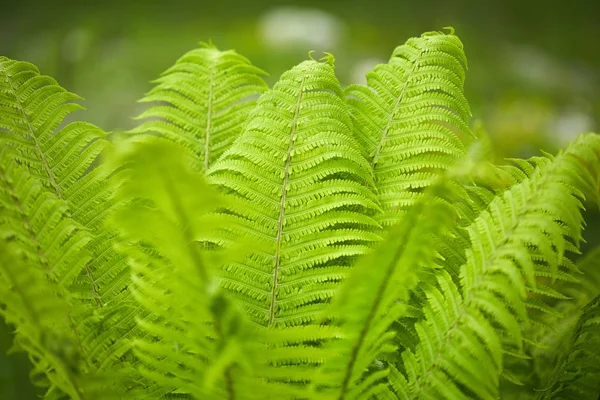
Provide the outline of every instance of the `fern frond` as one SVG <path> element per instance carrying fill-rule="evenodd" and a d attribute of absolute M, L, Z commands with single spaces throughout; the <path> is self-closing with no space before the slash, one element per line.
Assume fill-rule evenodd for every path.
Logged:
<path fill-rule="evenodd" d="M 3 130 L 2 141 L 19 150 L 16 156 L 19 161 L 28 166 L 32 174 L 44 182 L 59 198 L 70 201 L 72 196 L 79 194 L 77 181 L 107 144 L 102 138 L 106 135 L 93 125 L 77 122 L 57 130 L 65 117 L 74 111 L 82 108 L 76 101 L 80 97 L 68 92 L 58 85 L 55 80 L 47 76 L 40 75 L 36 67 L 29 63 L 14 61 L 1 56 L 0 61 L 0 89 L 2 104 L 0 111 L 0 119 Z"/>
<path fill-rule="evenodd" d="M 596 400 L 600 394 L 600 338 L 598 331 L 600 324 L 600 294 L 590 302 L 583 310 L 572 335 L 571 342 L 565 357 L 561 361 L 551 377 L 548 389 L 541 391 L 537 399 L 569 399 Z"/>
<path fill-rule="evenodd" d="M 30 173 L 68 207 L 66 214 L 90 233 L 91 238 L 85 249 L 91 256 L 78 277 L 71 280 L 72 284 L 69 289 L 75 297 L 86 303 L 94 304 L 100 311 L 99 316 L 114 315 L 114 310 L 110 308 L 117 303 L 117 296 L 122 296 L 129 282 L 129 273 L 125 258 L 114 251 L 113 246 L 120 241 L 114 231 L 105 228 L 104 220 L 116 206 L 109 198 L 117 182 L 108 178 L 110 170 L 94 167 L 98 155 L 110 145 L 105 139 L 106 134 L 93 125 L 81 122 L 74 122 L 60 128 L 66 116 L 82 107 L 74 101 L 80 98 L 60 87 L 54 79 L 40 74 L 36 67 L 31 64 L 0 57 L 0 143 L 12 149 L 11 153 L 16 162 L 27 166 Z M 88 339 L 100 366 L 115 360 L 123 354 L 124 348 L 111 347 L 113 343 L 120 341 L 122 333 L 112 329 L 106 329 L 101 334 Z M 116 326 L 133 325 L 133 317 L 125 317 Z"/>
<path fill-rule="evenodd" d="M 5 147 L 0 150 L 0 247 L 0 300 L 2 313 L 7 321 L 16 327 L 16 345 L 28 352 L 34 364 L 36 373 L 45 375 L 54 389 L 48 393 L 63 392 L 75 399 L 82 399 L 91 394 L 95 386 L 99 389 L 94 398 L 103 399 L 114 398 L 118 384 L 125 383 L 111 375 L 112 384 L 107 382 L 108 377 L 98 371 L 89 347 L 88 337 L 94 333 L 92 305 L 79 302 L 68 291 L 91 258 L 85 247 L 92 239 L 91 235 L 75 221 L 68 217 L 68 206 L 53 193 L 46 190 L 41 182 L 30 175 L 25 167 L 16 163 L 9 149 Z"/>
<path fill-rule="evenodd" d="M 227 266 L 223 271 L 223 284 L 239 301 L 257 323 L 266 326 L 291 326 L 312 321 L 332 295 L 354 259 L 367 251 L 371 243 L 380 240 L 376 232 L 379 224 L 372 218 L 380 209 L 372 191 L 372 177 L 367 164 L 351 134 L 351 123 L 338 81 L 330 64 L 313 61 L 305 61 L 284 74 L 274 88 L 261 96 L 242 134 L 209 171 L 209 181 L 229 194 L 230 204 L 225 212 L 233 222 L 231 228 L 235 235 L 253 241 L 259 249 L 243 261 Z"/>
<path fill-rule="evenodd" d="M 428 197 L 424 197 L 406 213 L 399 224 L 392 229 L 389 236 L 379 248 L 359 262 L 336 296 L 328 313 L 342 330 L 342 338 L 325 343 L 326 359 L 323 367 L 313 380 L 313 384 L 317 390 L 328 394 L 328 398 L 345 399 L 368 399 L 388 391 L 386 378 L 390 373 L 394 376 L 394 369 L 388 370 L 385 359 L 397 350 L 393 342 L 395 334 L 391 328 L 392 324 L 400 318 L 406 316 L 409 296 L 420 281 L 424 273 L 430 273 L 435 265 L 435 233 L 441 235 L 450 227 L 454 214 L 448 204 Z"/>
<path fill-rule="evenodd" d="M 266 73 L 254 66 L 244 57 L 232 50 L 220 51 L 213 46 L 207 45 L 202 48 L 192 50 L 182 57 L 156 80 L 157 85 L 140 101 L 154 104 L 137 118 L 144 121 L 129 133 L 157 134 L 181 144 L 197 156 L 194 163 L 200 170 L 206 171 L 214 162 L 233 142 L 241 132 L 243 124 L 256 103 L 256 99 L 267 87 L 261 76 Z"/>
<path fill-rule="evenodd" d="M 26 350 L 37 369 L 45 374 L 52 385 L 73 399 L 84 399 L 83 392 L 79 378 L 81 363 L 77 340 L 69 326 L 70 307 L 62 296 L 64 294 L 57 285 L 50 282 L 42 266 L 34 264 L 21 254 L 22 249 L 17 244 L 0 241 L 0 301 L 2 305 L 0 311 L 7 322 L 16 326 L 16 345 Z"/>
<path fill-rule="evenodd" d="M 486 211 L 468 228 L 472 245 L 467 253 L 467 262 L 461 270 L 461 291 L 457 291 L 453 282 L 448 279 L 441 280 L 439 287 L 428 290 L 429 300 L 425 309 L 426 320 L 417 324 L 420 342 L 415 351 L 406 351 L 403 355 L 407 381 L 403 383 L 403 390 L 413 398 L 472 398 L 495 399 L 498 393 L 499 376 L 503 369 L 503 350 L 522 352 L 522 332 L 519 321 L 528 321 L 527 312 L 523 303 L 527 285 L 535 288 L 536 257 L 542 257 L 555 276 L 569 242 L 577 245 L 581 237 L 581 193 L 576 188 L 577 182 L 590 180 L 586 162 L 597 162 L 600 139 L 597 135 L 589 134 L 581 137 L 564 152 L 551 161 L 540 163 L 531 176 L 494 199 Z"/>
<path fill-rule="evenodd" d="M 396 222 L 400 214 L 413 204 L 425 188 L 431 184 L 439 174 L 467 156 L 460 137 L 471 132 L 468 126 L 469 107 L 463 92 L 466 62 L 462 44 L 456 36 L 439 33 L 430 33 L 411 39 L 396 49 L 388 63 L 379 65 L 367 75 L 367 86 L 352 85 L 347 88 L 346 93 L 354 123 L 354 131 L 363 152 L 373 167 L 378 195 L 384 214 L 381 218 L 382 224 L 389 226 Z"/>
<path fill-rule="evenodd" d="M 133 260 L 133 292 L 136 299 L 150 314 L 137 321 L 144 334 L 135 340 L 135 352 L 140 361 L 139 368 L 144 377 L 155 384 L 145 391 L 146 397 L 159 398 L 168 392 L 186 393 L 198 399 L 256 398 L 256 393 L 245 394 L 253 380 L 248 368 L 251 363 L 248 344 L 253 343 L 253 334 L 243 316 L 225 296 L 214 276 L 214 266 L 220 264 L 202 249 L 196 238 L 206 235 L 218 221 L 210 217 L 209 212 L 218 206 L 217 198 L 199 174 L 193 173 L 182 149 L 161 139 L 138 142 L 123 156 L 129 176 L 117 193 L 120 198 L 131 201 L 114 215 L 115 225 L 119 226 L 124 236 L 136 243 L 151 246 L 155 252 L 150 259 L 138 245 L 123 249 Z"/>
<path fill-rule="evenodd" d="M 114 254 L 110 248 L 115 239 L 114 234 L 105 231 L 101 224 L 110 204 L 107 200 L 112 188 L 105 179 L 106 172 L 99 169 L 86 173 L 98 155 L 108 144 L 102 131 L 90 124 L 79 122 L 70 123 L 62 129 L 58 129 L 66 115 L 82 107 L 73 101 L 80 98 L 66 91 L 51 78 L 40 74 L 32 64 L 10 60 L 3 57 L 0 61 L 0 92 L 2 96 L 2 106 L 0 110 L 0 125 L 4 131 L 1 137 L 2 142 L 14 149 L 15 159 L 27 166 L 32 174 L 43 182 L 59 198 L 68 204 L 73 219 L 92 231 L 96 237 L 91 245 L 96 263 L 86 270 L 87 290 L 92 293 L 80 295 L 93 298 L 100 307 L 123 290 L 125 265 Z M 108 281 L 99 280 L 93 275 L 99 264 L 114 267 L 103 272 Z M 110 290 L 106 293 L 101 293 L 101 288 Z"/>

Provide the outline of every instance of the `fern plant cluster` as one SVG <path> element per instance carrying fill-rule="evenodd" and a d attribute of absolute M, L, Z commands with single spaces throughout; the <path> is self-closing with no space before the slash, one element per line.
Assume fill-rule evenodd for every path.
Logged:
<path fill-rule="evenodd" d="M 367 84 L 342 88 L 335 76 L 333 55 L 305 61 L 284 73 L 271 89 L 263 81 L 264 72 L 234 51 L 220 51 L 210 43 L 187 53 L 160 77 L 142 102 L 149 104 L 132 131 L 109 135 L 88 122 L 64 122 L 79 106 L 78 98 L 30 64 L 0 57 L 0 312 L 15 329 L 15 348 L 27 352 L 33 364 L 32 381 L 47 388 L 46 399 L 500 399 L 596 399 L 600 393 L 600 250 L 581 255 L 583 208 L 600 205 L 600 135 L 584 134 L 557 155 L 546 154 L 501 165 L 491 164 L 488 143 L 470 123 L 471 112 L 463 91 L 467 62 L 461 41 L 452 32 L 428 32 L 396 48 L 388 61 L 366 74 Z"/>

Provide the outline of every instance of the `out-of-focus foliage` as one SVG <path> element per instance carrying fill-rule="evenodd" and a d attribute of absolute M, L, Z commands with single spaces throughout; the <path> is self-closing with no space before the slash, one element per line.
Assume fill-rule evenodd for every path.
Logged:
<path fill-rule="evenodd" d="M 130 2 L 110 1 L 101 3 L 33 0 L 4 6 L 0 21 L 0 54 L 35 63 L 45 73 L 54 77 L 69 90 L 85 97 L 89 121 L 106 130 L 133 127 L 130 116 L 137 115 L 135 101 L 150 89 L 149 81 L 198 42 L 210 38 L 221 48 L 233 48 L 270 73 L 268 83 L 272 84 L 285 69 L 305 58 L 307 48 L 336 54 L 336 69 L 342 85 L 363 82 L 365 73 L 376 63 L 385 61 L 389 50 L 405 38 L 442 26 L 451 25 L 457 29 L 467 49 L 471 66 L 466 84 L 466 92 L 475 115 L 484 119 L 500 156 L 512 155 L 529 156 L 541 147 L 551 152 L 569 142 L 579 132 L 597 130 L 600 120 L 600 100 L 596 94 L 600 88 L 600 54 L 590 41 L 600 36 L 600 3 L 583 0 L 564 2 L 521 1 L 483 2 L 474 0 L 406 2 L 343 0 L 288 2 L 266 0 L 223 2 Z"/>

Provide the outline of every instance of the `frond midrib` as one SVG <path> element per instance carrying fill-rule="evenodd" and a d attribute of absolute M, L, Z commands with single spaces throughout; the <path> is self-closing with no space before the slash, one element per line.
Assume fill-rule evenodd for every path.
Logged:
<path fill-rule="evenodd" d="M 374 170 L 376 168 L 378 159 L 380 155 L 381 150 L 387 138 L 387 136 L 395 117 L 404 97 L 404 93 L 408 87 L 409 82 L 412 75 L 415 71 L 419 63 L 420 58 L 424 52 L 425 46 L 423 46 L 420 50 L 418 55 L 410 71 L 406 75 L 406 80 L 399 95 L 397 97 L 392 110 L 389 115 L 386 124 L 382 133 L 381 138 L 378 143 L 371 161 L 371 166 Z M 426 37 L 425 40 L 429 40 Z"/>
<path fill-rule="evenodd" d="M 298 95 L 295 107 L 294 114 L 292 121 L 289 145 L 287 151 L 283 182 L 281 188 L 281 197 L 279 207 L 279 214 L 277 223 L 276 244 L 276 248 L 274 258 L 274 262 L 273 281 L 269 311 L 269 316 L 268 327 L 273 326 L 275 319 L 278 285 L 281 251 L 281 243 L 283 236 L 283 223 L 285 215 L 285 209 L 287 194 L 287 188 L 290 172 L 289 170 L 291 166 L 292 154 L 296 133 L 297 125 L 297 120 L 299 115 L 306 76 L 305 73 L 299 86 L 298 91 Z"/>
<path fill-rule="evenodd" d="M 22 120 L 25 121 L 30 135 L 34 142 L 36 150 L 40 156 L 44 169 L 47 174 L 51 184 L 56 193 L 59 198 L 63 199 L 62 193 L 60 188 L 56 182 L 56 178 L 46 159 L 46 154 L 42 150 L 30 120 L 25 112 L 23 105 L 20 100 L 17 92 L 13 84 L 12 80 L 4 70 L 0 63 L 0 72 L 8 78 L 5 81 L 9 84 L 12 95 L 21 115 Z"/>
<path fill-rule="evenodd" d="M 205 135 L 204 152 L 204 170 L 207 171 L 209 167 L 209 154 L 211 131 L 212 114 L 213 92 L 213 86 L 214 64 L 211 64 L 209 75 L 209 84 L 208 101 L 207 120 L 205 129 L 206 133 Z"/>

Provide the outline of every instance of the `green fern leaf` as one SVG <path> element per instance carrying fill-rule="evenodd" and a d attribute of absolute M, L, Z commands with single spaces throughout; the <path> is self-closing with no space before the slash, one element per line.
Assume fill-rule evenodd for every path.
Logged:
<path fill-rule="evenodd" d="M 367 86 L 351 85 L 346 91 L 354 123 L 354 131 L 363 151 L 373 168 L 379 197 L 384 213 L 381 218 L 382 224 L 389 226 L 397 220 L 400 214 L 413 204 L 425 188 L 433 182 L 439 173 L 449 168 L 457 162 L 466 159 L 466 152 L 459 136 L 471 133 L 468 125 L 469 107 L 463 92 L 466 63 L 462 44 L 456 36 L 430 32 L 418 38 L 412 38 L 396 49 L 388 63 L 379 65 L 367 75 Z"/>
<path fill-rule="evenodd" d="M 153 139 L 134 144 L 132 149 L 120 156 L 125 160 L 129 177 L 115 194 L 129 203 L 115 214 L 114 221 L 127 239 L 151 246 L 156 252 L 150 258 L 140 247 L 132 246 L 123 249 L 132 259 L 134 297 L 149 313 L 137 322 L 144 334 L 135 340 L 135 352 L 140 362 L 139 368 L 143 376 L 153 384 L 143 391 L 145 397 L 160 398 L 167 393 L 186 393 L 197 399 L 224 399 L 256 398 L 265 391 L 244 393 L 254 384 L 260 389 L 260 382 L 252 377 L 250 353 L 254 335 L 242 315 L 225 296 L 214 276 L 212 267 L 220 263 L 205 252 L 195 238 L 205 235 L 219 222 L 208 214 L 218 205 L 218 199 L 200 176 L 192 171 L 182 149 L 163 140 Z"/>
<path fill-rule="evenodd" d="M 409 294 L 416 287 L 424 273 L 430 273 L 434 267 L 435 251 L 435 233 L 441 234 L 449 227 L 454 214 L 448 204 L 425 196 L 403 216 L 399 224 L 393 228 L 383 246 L 359 262 L 336 296 L 328 313 L 341 327 L 343 333 L 341 339 L 330 341 L 325 346 L 327 359 L 321 371 L 312 381 L 317 390 L 327 392 L 332 399 L 367 399 L 376 394 L 388 393 L 386 375 L 395 371 L 376 367 L 382 358 L 396 350 L 392 340 L 395 334 L 390 328 L 395 321 L 406 315 Z"/>
<path fill-rule="evenodd" d="M 119 392 L 119 385 L 125 384 L 122 378 L 100 373 L 95 364 L 87 337 L 96 335 L 91 303 L 82 304 L 68 292 L 91 258 L 85 247 L 92 239 L 91 235 L 76 222 L 67 216 L 68 206 L 54 194 L 46 190 L 41 182 L 30 175 L 25 167 L 17 164 L 9 149 L 5 146 L 0 152 L 0 257 L 0 309 L 7 322 L 14 324 L 17 332 L 16 345 L 30 354 L 37 375 L 44 374 L 52 388 L 46 398 L 57 398 L 66 393 L 75 399 L 83 399 L 87 394 L 96 393 L 93 398 L 110 399 Z M 99 392 L 94 391 L 97 386 L 101 388 Z"/>
<path fill-rule="evenodd" d="M 202 171 L 207 170 L 232 143 L 241 132 L 243 124 L 256 103 L 256 99 L 267 87 L 261 76 L 264 72 L 251 65 L 249 61 L 232 50 L 220 51 L 212 45 L 205 45 L 205 47 L 188 52 L 182 57 L 156 81 L 157 85 L 140 102 L 155 104 L 138 116 L 143 122 L 129 133 L 157 134 L 181 144 L 197 156 L 194 163 Z"/>
<path fill-rule="evenodd" d="M 127 297 L 125 290 L 129 282 L 129 271 L 124 257 L 114 251 L 113 246 L 120 241 L 114 231 L 106 229 L 103 222 L 116 206 L 110 199 L 110 195 L 118 181 L 107 178 L 112 171 L 94 166 L 99 154 L 109 146 L 102 131 L 93 125 L 81 122 L 74 122 L 60 128 L 66 116 L 82 107 L 74 101 L 80 98 L 66 91 L 51 78 L 40 74 L 36 67 L 31 64 L 0 57 L 0 143 L 12 149 L 11 153 L 16 161 L 27 166 L 30 173 L 69 208 L 66 214 L 91 234 L 91 241 L 85 246 L 91 257 L 77 278 L 71 280 L 72 284 L 69 290 L 84 303 L 92 303 L 99 311 L 102 319 L 107 317 L 102 333 L 89 339 L 91 351 L 98 364 L 106 366 L 120 357 L 126 349 L 121 340 L 123 333 L 129 331 L 134 324 L 132 313 L 115 314 L 111 306 L 116 304 L 118 296 Z M 123 332 L 114 329 L 106 329 L 106 326 L 123 327 Z M 119 314 L 125 318 L 118 323 L 114 323 Z"/>
<path fill-rule="evenodd" d="M 590 178 L 583 158 L 595 162 L 600 145 L 598 135 L 585 135 L 551 162 L 541 163 L 528 179 L 516 185 L 492 201 L 487 210 L 468 228 L 472 245 L 467 254 L 467 262 L 461 270 L 461 296 L 457 296 L 451 280 L 447 279 L 437 288 L 432 288 L 428 293 L 429 300 L 425 309 L 426 320 L 417 324 L 420 342 L 415 351 L 407 351 L 403 354 L 408 382 L 403 390 L 415 398 L 470 398 L 495 399 L 498 393 L 499 376 L 503 368 L 503 349 L 522 351 L 522 331 L 518 320 L 527 320 L 527 314 L 522 301 L 525 297 L 526 285 L 535 286 L 535 255 L 543 258 L 552 272 L 557 270 L 568 242 L 578 243 L 581 237 L 580 192 L 573 186 L 579 181 Z M 487 365 L 486 370 L 482 369 L 477 365 Z"/>
<path fill-rule="evenodd" d="M 209 171 L 209 181 L 229 193 L 230 205 L 227 210 L 235 235 L 253 241 L 260 249 L 242 262 L 227 266 L 223 272 L 223 283 L 235 296 L 256 322 L 265 326 L 291 326 L 312 321 L 330 298 L 341 279 L 345 276 L 354 258 L 365 253 L 372 242 L 378 241 L 377 224 L 373 217 L 379 210 L 376 198 L 371 191 L 372 179 L 368 166 L 351 135 L 351 124 L 338 82 L 330 64 L 313 61 L 305 61 L 283 75 L 274 88 L 261 96 L 242 134 Z"/>

